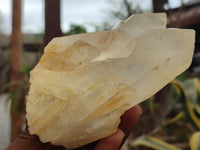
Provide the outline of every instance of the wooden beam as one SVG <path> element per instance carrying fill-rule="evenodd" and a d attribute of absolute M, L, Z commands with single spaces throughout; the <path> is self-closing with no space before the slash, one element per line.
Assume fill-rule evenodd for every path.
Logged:
<path fill-rule="evenodd" d="M 200 22 L 200 5 L 197 5 L 186 9 L 182 8 L 179 9 L 174 11 L 173 10 L 168 12 L 168 21 L 167 19 L 168 23 L 168 27 L 172 27 L 185 28 L 189 27 L 195 24 L 199 24 Z"/>

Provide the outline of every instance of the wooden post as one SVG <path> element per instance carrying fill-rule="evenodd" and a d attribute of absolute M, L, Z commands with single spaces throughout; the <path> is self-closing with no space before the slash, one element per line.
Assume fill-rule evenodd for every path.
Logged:
<path fill-rule="evenodd" d="M 12 3 L 12 25 L 11 44 L 11 48 L 10 67 L 10 81 L 11 83 L 22 80 L 21 70 L 22 68 L 21 60 L 22 52 L 22 43 L 21 24 L 21 0 L 13 0 Z M 17 110 L 19 103 L 19 99 L 17 96 L 14 100 L 13 98 L 13 104 L 11 108 L 11 141 L 14 141 L 17 137 L 20 131 L 21 131 L 22 119 L 20 114 L 15 111 Z M 10 88 L 10 92 L 13 92 L 18 88 L 17 85 L 15 85 Z"/>
<path fill-rule="evenodd" d="M 45 47 L 51 39 L 55 37 L 61 36 L 62 34 L 62 32 L 60 26 L 60 0 L 45 0 L 45 30 L 44 41 Z"/>

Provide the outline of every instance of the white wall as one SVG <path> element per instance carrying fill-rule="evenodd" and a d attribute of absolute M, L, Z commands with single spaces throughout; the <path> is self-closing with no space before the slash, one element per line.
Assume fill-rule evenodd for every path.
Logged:
<path fill-rule="evenodd" d="M 6 101 L 6 100 L 8 96 L 7 94 L 2 94 L 4 95 L 0 95 L 0 150 L 2 150 L 8 146 L 10 141 L 10 111 L 9 106 L 10 106 Z"/>

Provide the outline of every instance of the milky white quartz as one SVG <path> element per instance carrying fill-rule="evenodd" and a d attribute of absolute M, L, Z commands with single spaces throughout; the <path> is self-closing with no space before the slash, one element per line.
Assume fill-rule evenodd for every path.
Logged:
<path fill-rule="evenodd" d="M 128 109 L 150 97 L 157 92 L 164 86 L 189 67 L 193 54 L 195 34 L 193 30 L 177 29 L 166 29 L 166 15 L 160 13 L 156 14 L 138 14 L 134 15 L 125 21 L 121 22 L 109 31 L 81 34 L 70 36 L 55 38 L 46 46 L 43 56 L 35 68 L 31 71 L 30 84 L 30 90 L 27 99 L 27 119 L 30 133 L 38 135 L 42 142 L 50 142 L 56 145 L 63 145 L 68 149 L 75 148 L 108 136 L 115 132 L 120 122 L 120 116 Z"/>

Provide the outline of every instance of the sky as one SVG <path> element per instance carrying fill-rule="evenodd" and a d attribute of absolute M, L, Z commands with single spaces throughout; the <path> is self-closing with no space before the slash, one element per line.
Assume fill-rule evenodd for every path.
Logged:
<path fill-rule="evenodd" d="M 108 19 L 107 15 L 112 6 L 112 5 L 111 1 L 119 2 L 120 0 L 61 0 L 61 27 L 63 31 L 67 31 L 69 28 L 70 24 L 80 24 L 85 26 L 89 32 L 91 32 L 95 30 L 94 24 L 96 25 L 100 25 L 104 20 Z M 22 0 L 22 32 L 25 33 L 39 33 L 43 31 L 44 31 L 44 0 Z M 12 7 L 11 4 L 12 0 L 0 0 L 0 23 L 1 27 L 0 28 L 2 32 L 7 34 L 11 33 L 11 23 L 12 25 L 11 18 L 12 14 L 11 11 Z M 139 4 L 143 9 L 147 9 L 151 10 L 152 6 L 152 0 L 134 0 L 135 4 Z M 181 0 L 169 0 L 169 4 L 171 8 L 178 7 L 180 4 Z M 185 2 L 189 0 L 183 0 Z"/>

